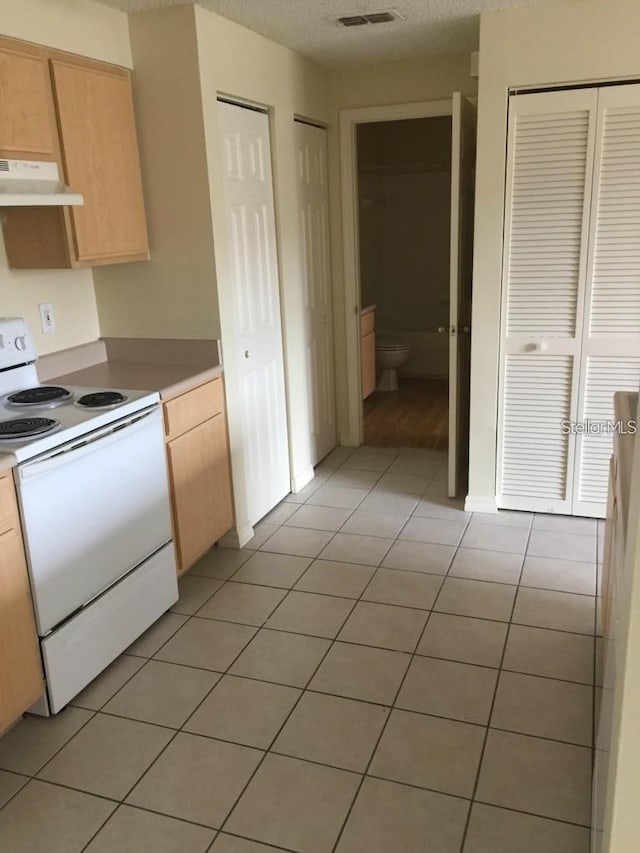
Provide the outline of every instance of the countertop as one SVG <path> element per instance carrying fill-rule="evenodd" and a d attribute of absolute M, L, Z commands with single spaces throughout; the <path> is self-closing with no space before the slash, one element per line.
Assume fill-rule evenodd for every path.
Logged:
<path fill-rule="evenodd" d="M 223 371 L 222 366 L 155 364 L 136 361 L 123 361 L 109 360 L 74 372 L 53 377 L 50 381 L 55 384 L 87 386 L 122 389 L 157 391 L 163 401 L 168 400 L 221 375 Z"/>
<path fill-rule="evenodd" d="M 37 367 L 40 382 L 48 384 L 72 385 L 159 392 L 161 400 L 166 401 L 221 375 L 224 370 L 219 358 L 220 349 L 218 340 L 111 339 L 105 338 L 80 346 L 43 356 L 38 360 Z M 10 453 L 0 453 L 0 474 L 16 465 L 15 457 Z"/>
<path fill-rule="evenodd" d="M 219 358 L 219 345 L 217 340 L 182 340 L 105 338 L 85 345 L 43 357 L 38 362 L 38 371 L 41 382 L 106 388 L 157 391 L 163 402 L 221 375 L 223 371 Z"/>

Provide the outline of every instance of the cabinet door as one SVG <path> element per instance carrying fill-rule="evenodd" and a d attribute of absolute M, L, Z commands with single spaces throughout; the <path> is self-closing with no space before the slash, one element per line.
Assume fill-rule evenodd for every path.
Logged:
<path fill-rule="evenodd" d="M 180 572 L 186 570 L 210 548 L 233 525 L 233 517 L 226 426 L 224 414 L 220 413 L 167 444 L 172 488 L 174 523 Z"/>
<path fill-rule="evenodd" d="M 50 79 L 47 61 L 44 57 L 2 47 L 0 51 L 0 156 L 11 159 L 33 159 L 56 160 L 57 146 Z"/>
<path fill-rule="evenodd" d="M 22 540 L 19 530 L 14 527 L 0 535 L 0 733 L 40 698 L 43 692 L 43 678 Z"/>
<path fill-rule="evenodd" d="M 55 60 L 51 64 L 66 180 L 73 189 L 84 194 L 84 206 L 73 208 L 71 214 L 77 260 L 81 263 L 110 263 L 148 258 L 148 241 L 130 79 L 126 71 L 119 69 L 101 69 Z"/>
<path fill-rule="evenodd" d="M 371 332 L 363 336 L 361 340 L 362 378 L 362 391 L 363 399 L 367 398 L 375 389 L 375 333 Z"/>

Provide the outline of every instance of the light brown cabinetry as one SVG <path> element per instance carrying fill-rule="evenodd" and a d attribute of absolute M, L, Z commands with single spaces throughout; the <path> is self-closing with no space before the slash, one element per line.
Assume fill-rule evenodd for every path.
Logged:
<path fill-rule="evenodd" d="M 0 47 L 0 157 L 10 159 L 27 159 L 56 160 L 58 151 L 48 61 L 43 57 L 8 48 Z"/>
<path fill-rule="evenodd" d="M 11 474 L 0 475 L 0 733 L 4 730 L 43 695 L 44 683 L 21 532 Z"/>
<path fill-rule="evenodd" d="M 361 358 L 362 380 L 362 394 L 364 400 L 375 390 L 376 383 L 375 378 L 375 313 L 371 310 L 361 316 L 360 320 L 361 332 Z"/>
<path fill-rule="evenodd" d="M 66 183 L 84 196 L 84 206 L 71 208 L 45 207 L 5 208 L 4 236 L 9 266 L 18 269 L 82 267 L 148 259 L 149 250 L 130 76 L 127 69 L 8 39 L 0 39 L 0 157 L 55 160 Z"/>
<path fill-rule="evenodd" d="M 164 409 L 174 528 L 179 574 L 185 572 L 233 526 L 233 510 L 223 382 L 222 378 L 217 378 L 165 403 Z"/>
<path fill-rule="evenodd" d="M 65 176 L 68 184 L 84 196 L 84 206 L 71 208 L 75 255 L 79 262 L 94 263 L 145 259 L 148 255 L 148 241 L 130 80 L 127 72 L 121 69 L 99 68 L 52 60 L 52 73 Z"/>

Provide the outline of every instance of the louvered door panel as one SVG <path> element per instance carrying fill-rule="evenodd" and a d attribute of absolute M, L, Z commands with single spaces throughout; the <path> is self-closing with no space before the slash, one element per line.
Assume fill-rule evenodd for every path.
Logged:
<path fill-rule="evenodd" d="M 612 450 L 612 436 L 606 423 L 613 418 L 613 394 L 619 390 L 638 390 L 640 383 L 640 85 L 601 88 L 598 98 L 598 114 L 588 266 L 581 362 L 579 420 L 591 423 L 594 433 L 578 435 L 573 510 L 575 514 L 605 516 L 609 461 Z"/>
<path fill-rule="evenodd" d="M 589 331 L 592 336 L 627 334 L 637 335 L 640 328 L 640 103 L 635 107 L 603 108 L 600 158 L 597 164 L 597 201 Z"/>
<path fill-rule="evenodd" d="M 530 504 L 538 509 L 566 500 L 567 474 L 570 442 L 568 432 L 562 429 L 562 422 L 569 420 L 571 414 L 573 359 L 569 356 L 549 356 L 509 355 L 505 365 L 505 401 L 503 419 L 502 498 L 511 500 L 511 505 L 518 509 L 518 499 L 544 502 Z"/>
<path fill-rule="evenodd" d="M 640 357 L 629 357 L 625 359 L 601 356 L 592 356 L 587 359 L 585 377 L 584 400 L 581 421 L 591 430 L 582 435 L 579 442 L 579 465 L 576 472 L 577 482 L 577 503 L 576 508 L 579 512 L 581 503 L 586 510 L 586 505 L 595 505 L 590 511 L 597 515 L 604 514 L 607 499 L 609 462 L 613 449 L 614 410 L 613 395 L 615 391 L 637 391 L 640 372 Z M 597 512 L 601 505 L 603 513 Z"/>
<path fill-rule="evenodd" d="M 507 508 L 562 512 L 570 512 L 575 439 L 562 424 L 575 418 L 578 394 L 577 371 L 586 272 L 588 224 L 598 90 L 590 89 L 576 93 L 554 92 L 510 97 L 504 244 L 500 407 L 498 445 L 498 505 Z"/>
<path fill-rule="evenodd" d="M 547 335 L 569 337 L 575 334 L 585 200 L 585 177 L 589 150 L 591 109 L 585 108 L 558 114 L 554 112 L 515 116 L 512 137 L 511 204 L 510 238 L 507 258 L 508 270 L 507 334 Z"/>

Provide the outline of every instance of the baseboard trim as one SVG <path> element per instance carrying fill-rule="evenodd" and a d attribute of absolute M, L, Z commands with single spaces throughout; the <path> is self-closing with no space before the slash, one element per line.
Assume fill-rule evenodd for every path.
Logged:
<path fill-rule="evenodd" d="M 338 437 L 338 446 L 343 447 L 355 448 L 360 446 L 360 443 L 357 437 L 350 434 L 346 434 L 340 433 Z"/>
<path fill-rule="evenodd" d="M 231 530 L 225 535 L 224 539 L 229 543 L 230 547 L 241 548 L 245 546 L 254 536 L 254 527 L 248 523 L 240 528 L 235 528 Z"/>
<path fill-rule="evenodd" d="M 497 513 L 498 509 L 495 495 L 491 496 L 477 496 L 467 495 L 464 506 L 464 511 L 469 512 Z"/>
<path fill-rule="evenodd" d="M 314 477 L 314 468 L 310 466 L 302 472 L 302 473 L 292 477 L 290 481 L 291 488 L 291 492 L 295 494 L 301 491 Z"/>

